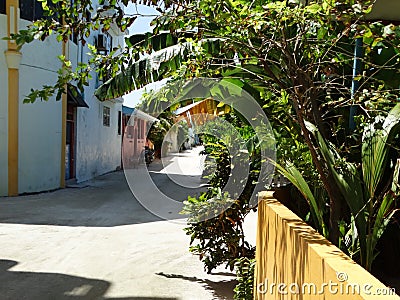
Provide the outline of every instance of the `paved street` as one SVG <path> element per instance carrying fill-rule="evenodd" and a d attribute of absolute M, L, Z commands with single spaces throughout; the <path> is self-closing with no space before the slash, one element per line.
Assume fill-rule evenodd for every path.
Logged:
<path fill-rule="evenodd" d="M 119 171 L 98 177 L 94 180 L 53 192 L 10 198 L 0 198 L 0 299 L 132 299 L 174 299 L 178 300 L 215 299 L 232 299 L 232 290 L 235 282 L 232 274 L 222 268 L 210 275 L 205 273 L 199 259 L 188 252 L 189 238 L 182 230 L 185 226 L 183 222 L 171 222 L 163 220 L 144 209 L 131 193 L 123 172 Z M 194 194 L 199 193 L 204 187 L 199 175 L 198 167 L 201 162 L 196 150 L 172 157 L 168 160 L 168 166 L 162 166 L 157 160 L 149 168 L 151 176 L 163 192 L 180 201 L 184 200 L 187 193 Z M 175 211 L 170 211 L 170 216 L 176 221 L 181 217 Z M 249 235 L 255 234 L 254 221 L 249 223 L 251 227 Z M 178 175 L 176 164 L 185 166 Z M 189 187 L 185 189 L 176 185 L 174 181 Z M 168 178 L 168 168 L 175 177 Z M 139 183 L 146 190 L 144 181 Z M 129 170 L 129 172 L 140 172 L 140 170 Z"/>

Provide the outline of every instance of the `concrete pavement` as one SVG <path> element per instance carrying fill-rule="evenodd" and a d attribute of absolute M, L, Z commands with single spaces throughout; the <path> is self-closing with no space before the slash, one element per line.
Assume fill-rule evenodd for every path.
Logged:
<path fill-rule="evenodd" d="M 42 194 L 0 199 L 0 299 L 132 299 L 164 299 L 189 300 L 232 299 L 235 276 L 222 268 L 211 274 L 206 274 L 200 261 L 188 252 L 189 238 L 182 230 L 185 226 L 182 222 L 171 222 L 163 220 L 144 209 L 131 193 L 122 171 L 105 175 L 75 187 Z M 166 176 L 165 168 L 156 163 L 150 166 L 152 177 L 162 185 L 161 189 L 177 198 L 185 198 L 187 191 L 179 190 Z M 192 187 L 191 192 L 197 193 L 201 191 L 201 180 L 194 171 L 190 178 L 190 169 L 180 178 Z M 194 167 L 198 156 L 195 151 L 184 154 L 190 156 Z M 254 219 L 250 224 L 249 234 L 255 234 Z M 173 218 L 183 218 L 174 212 L 170 212 Z M 171 163 L 183 162 L 178 158 Z"/>

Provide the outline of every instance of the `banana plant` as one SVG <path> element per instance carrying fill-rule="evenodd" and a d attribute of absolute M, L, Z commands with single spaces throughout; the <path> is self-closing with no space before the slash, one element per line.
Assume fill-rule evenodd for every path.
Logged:
<path fill-rule="evenodd" d="M 102 101 L 120 97 L 134 90 L 141 88 L 150 83 L 171 77 L 175 72 L 179 70 L 189 58 L 198 55 L 206 55 L 212 53 L 219 53 L 225 39 L 217 38 L 210 38 L 195 42 L 187 36 L 178 40 L 175 36 L 170 33 L 157 34 L 157 39 L 150 35 L 131 36 L 128 40 L 130 44 L 139 45 L 143 44 L 147 46 L 149 53 L 142 53 L 142 50 L 135 50 L 142 55 L 133 55 L 127 64 L 120 66 L 119 73 L 105 82 L 95 90 L 95 96 Z"/>
<path fill-rule="evenodd" d="M 133 62 L 127 66 L 121 66 L 120 73 L 110 79 L 100 86 L 95 92 L 95 96 L 102 101 L 115 98 L 120 97 L 132 91 L 140 88 L 149 83 L 157 81 L 169 76 L 164 73 L 170 74 L 181 66 L 182 62 L 187 55 L 192 52 L 192 43 L 182 43 L 184 44 L 175 45 L 162 49 Z"/>

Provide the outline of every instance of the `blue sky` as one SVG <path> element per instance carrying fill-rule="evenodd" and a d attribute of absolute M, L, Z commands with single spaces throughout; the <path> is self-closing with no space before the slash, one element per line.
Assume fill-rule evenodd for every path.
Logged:
<path fill-rule="evenodd" d="M 155 8 L 143 5 L 135 4 L 134 4 L 130 2 L 125 11 L 126 14 L 134 14 L 138 13 L 146 16 L 141 17 L 143 16 L 138 17 L 133 24 L 129 29 L 130 34 L 134 34 L 148 32 L 152 30 L 150 26 L 150 22 L 154 17 L 154 15 L 159 15 L 160 13 L 159 12 L 155 10 Z"/>
<path fill-rule="evenodd" d="M 139 13 L 147 16 L 146 17 L 140 16 L 135 21 L 129 29 L 129 34 L 135 34 L 149 32 L 152 30 L 150 23 L 154 17 L 154 15 L 160 15 L 154 8 L 142 5 L 138 5 L 130 3 L 125 11 L 128 14 L 134 14 Z M 124 96 L 124 105 L 130 107 L 134 107 L 140 103 L 140 99 L 142 94 L 145 89 L 149 90 L 150 89 L 155 89 L 159 88 L 162 84 L 158 83 L 154 83 L 149 85 L 144 88 L 134 91 L 131 93 Z"/>

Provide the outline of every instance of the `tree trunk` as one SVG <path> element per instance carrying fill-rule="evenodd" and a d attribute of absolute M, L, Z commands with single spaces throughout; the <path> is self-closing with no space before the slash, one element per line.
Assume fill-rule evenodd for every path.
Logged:
<path fill-rule="evenodd" d="M 343 197 L 337 187 L 333 179 L 331 173 L 327 177 L 328 184 L 330 185 L 332 192 L 329 196 L 330 199 L 329 204 L 330 209 L 329 222 L 329 239 L 334 245 L 338 246 L 340 237 L 339 222 L 340 221 L 345 219 L 346 215 L 344 201 Z"/>

